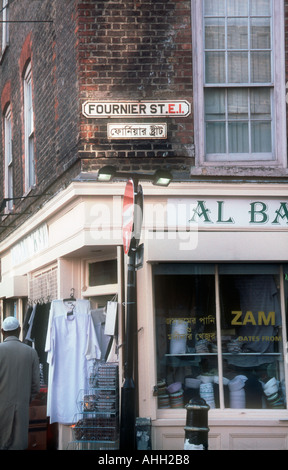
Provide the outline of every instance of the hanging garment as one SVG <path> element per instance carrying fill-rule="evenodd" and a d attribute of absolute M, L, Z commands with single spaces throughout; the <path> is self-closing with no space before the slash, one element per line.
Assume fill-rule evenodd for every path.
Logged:
<path fill-rule="evenodd" d="M 89 301 L 82 301 L 76 300 L 72 315 L 67 313 L 67 307 L 63 301 L 52 301 L 49 319 L 50 328 L 47 333 L 46 344 L 48 354 L 47 358 L 49 365 L 49 369 L 47 403 L 47 414 L 50 418 L 51 423 L 56 422 L 64 424 L 69 424 L 73 423 L 78 410 L 77 401 L 80 391 L 87 389 L 88 381 L 89 359 L 100 359 L 101 352 L 93 324 L 90 312 L 87 308 L 90 304 Z"/>
<path fill-rule="evenodd" d="M 105 324 L 106 320 L 105 309 L 103 308 L 98 308 L 100 309 L 91 310 L 91 314 L 96 334 L 100 349 L 101 349 L 101 359 L 104 360 L 106 355 L 107 349 L 111 339 L 111 336 L 105 334 Z"/>
<path fill-rule="evenodd" d="M 36 305 L 34 305 L 32 309 L 32 310 L 28 323 L 28 328 L 27 333 L 25 339 L 25 341 L 29 343 L 30 342 L 32 346 L 34 342 L 33 339 L 32 337 L 31 339 L 31 332 L 35 315 L 36 311 Z"/>
<path fill-rule="evenodd" d="M 22 331 L 24 340 L 23 341 L 24 343 L 29 345 L 30 347 L 32 344 L 32 342 L 28 340 L 26 340 L 26 336 L 29 328 L 29 323 L 33 308 L 30 304 L 27 308 L 24 318 L 24 319 L 22 327 Z"/>
<path fill-rule="evenodd" d="M 45 344 L 48 324 L 50 308 L 51 304 L 49 303 L 43 304 L 37 304 L 33 321 L 31 329 L 30 335 L 33 340 L 39 358 L 40 364 L 42 364 L 43 375 L 44 383 L 47 384 L 48 378 L 47 351 L 46 353 L 45 348 Z"/>
<path fill-rule="evenodd" d="M 45 351 L 49 351 L 50 347 L 52 322 L 55 317 L 65 315 L 71 311 L 71 307 L 70 303 L 63 300 L 53 300 L 51 304 L 49 315 L 45 345 Z M 73 302 L 74 308 L 77 307 L 76 310 L 77 313 L 84 313 L 89 314 L 91 309 L 89 300 L 81 299 L 77 299 L 77 301 Z"/>

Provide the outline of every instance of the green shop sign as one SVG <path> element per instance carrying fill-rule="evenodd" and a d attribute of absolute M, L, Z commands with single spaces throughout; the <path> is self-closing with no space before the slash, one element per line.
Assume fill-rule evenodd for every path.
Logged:
<path fill-rule="evenodd" d="M 232 198 L 206 198 L 192 199 L 188 198 L 178 199 L 169 198 L 167 206 L 167 216 L 168 226 L 197 226 L 201 227 L 218 226 L 230 226 L 234 228 L 263 227 L 263 226 L 272 227 L 288 227 L 288 200 L 278 200 L 274 199 L 268 200 L 264 199 L 260 200 L 256 200 Z"/>

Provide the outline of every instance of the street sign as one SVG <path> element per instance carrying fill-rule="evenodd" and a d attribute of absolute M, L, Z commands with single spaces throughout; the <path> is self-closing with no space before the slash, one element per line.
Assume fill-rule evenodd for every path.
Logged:
<path fill-rule="evenodd" d="M 139 117 L 143 118 L 148 117 L 173 117 L 182 118 L 189 116 L 191 113 L 191 104 L 186 100 L 140 101 L 112 101 L 89 101 L 84 102 L 82 105 L 82 114 L 88 118 L 116 118 Z"/>
<path fill-rule="evenodd" d="M 124 252 L 126 255 L 129 251 L 131 241 L 134 222 L 134 183 L 130 178 L 126 184 L 124 195 L 123 205 L 122 224 L 123 244 Z"/>
<path fill-rule="evenodd" d="M 167 123 L 143 123 L 139 124 L 135 123 L 127 123 L 118 123 L 114 124 L 108 123 L 107 128 L 107 133 L 108 139 L 114 139 L 118 140 L 123 139 L 129 140 L 134 139 L 167 139 Z"/>
<path fill-rule="evenodd" d="M 133 239 L 133 244 L 136 248 L 139 244 L 139 242 L 141 237 L 141 233 L 143 218 L 143 190 L 141 185 L 139 184 L 137 188 L 137 193 L 135 190 L 135 195 L 134 216 L 134 220 L 133 235 L 132 233 Z"/>

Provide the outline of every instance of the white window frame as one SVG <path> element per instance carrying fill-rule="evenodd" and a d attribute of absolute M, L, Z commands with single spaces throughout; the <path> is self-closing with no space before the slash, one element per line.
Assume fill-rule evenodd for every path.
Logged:
<path fill-rule="evenodd" d="M 86 260 L 84 268 L 84 275 L 86 288 L 84 293 L 83 291 L 83 296 L 87 297 L 96 296 L 96 297 L 108 295 L 114 295 L 118 293 L 119 287 L 119 280 L 118 282 L 119 276 L 119 259 L 118 255 L 112 257 L 108 256 L 108 257 L 104 255 L 97 258 Z M 116 259 L 117 263 L 117 282 L 113 284 L 106 284 L 95 286 L 89 286 L 89 265 L 95 263 L 100 262 L 111 261 Z"/>
<path fill-rule="evenodd" d="M 12 142 L 12 126 L 11 111 L 11 107 L 9 104 L 4 115 L 4 152 L 5 172 L 4 197 L 9 198 L 8 202 L 6 206 L 7 213 L 13 209 L 13 200 L 10 199 L 13 198 L 13 165 Z"/>
<path fill-rule="evenodd" d="M 2 55 L 9 44 L 9 0 L 3 0 L 2 5 L 2 22 L 3 20 L 2 27 Z"/>
<path fill-rule="evenodd" d="M 24 75 L 24 125 L 25 157 L 25 192 L 29 191 L 36 183 L 35 167 L 34 148 L 34 115 L 33 106 L 32 87 L 32 83 L 31 62 L 29 62 Z"/>
<path fill-rule="evenodd" d="M 195 155 L 195 162 L 196 166 L 248 166 L 287 167 L 286 130 L 286 102 L 285 97 L 286 93 L 285 78 L 285 21 L 284 0 L 272 0 L 273 13 L 272 11 L 273 30 L 277 32 L 272 38 L 272 48 L 274 52 L 274 58 L 272 68 L 272 73 L 274 80 L 272 88 L 273 92 L 272 127 L 273 154 L 271 159 L 267 159 L 253 160 L 237 160 L 234 155 L 231 160 L 223 159 L 223 155 L 210 161 L 206 158 L 205 151 L 205 123 L 204 100 L 204 36 L 203 13 L 203 0 L 191 0 L 192 24 L 192 32 L 193 76 L 194 125 Z M 225 85 L 219 85 L 221 89 L 225 89 Z"/>

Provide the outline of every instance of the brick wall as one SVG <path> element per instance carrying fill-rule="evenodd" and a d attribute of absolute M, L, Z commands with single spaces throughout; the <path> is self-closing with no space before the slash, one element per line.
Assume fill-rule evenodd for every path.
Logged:
<path fill-rule="evenodd" d="M 14 191 L 16 197 L 24 194 L 24 168 L 23 161 L 24 157 L 23 134 L 23 73 L 27 59 L 31 59 L 32 66 L 33 96 L 35 115 L 35 123 L 38 127 L 35 137 L 35 147 L 37 162 L 37 183 L 41 183 L 44 177 L 44 170 L 47 160 L 51 159 L 51 150 L 47 150 L 47 141 L 53 149 L 53 141 L 54 137 L 51 128 L 49 116 L 51 104 L 50 98 L 52 90 L 44 86 L 43 79 L 46 75 L 46 84 L 50 78 L 49 62 L 53 29 L 50 23 L 23 23 L 9 23 L 9 46 L 2 57 L 0 81 L 2 91 L 6 83 L 10 81 L 11 97 L 11 106 L 13 118 L 13 143 Z M 43 1 L 43 7 L 37 11 L 37 1 L 35 2 L 11 2 L 10 8 L 10 19 L 35 21 L 47 19 L 52 17 L 52 9 L 47 1 Z M 35 46 L 41 33 L 43 36 L 42 42 Z M 45 130 L 43 129 L 44 123 L 43 109 L 45 109 Z M 38 90 L 41 89 L 41 97 Z"/>
<path fill-rule="evenodd" d="M 23 73 L 27 59 L 31 59 L 35 135 L 36 187 L 31 194 L 48 193 L 52 195 L 68 184 L 80 171 L 77 145 L 79 138 L 79 101 L 76 54 L 75 10 L 76 0 L 21 0 L 21 2 L 9 2 L 9 18 L 20 22 L 9 24 L 9 44 L 2 57 L 0 65 L 0 90 L 2 115 L 7 101 L 10 101 L 12 116 L 12 144 L 14 175 L 14 196 L 19 197 L 24 194 L 24 138 L 23 93 Z M 10 216 L 1 223 L 0 238 L 2 239 L 30 215 L 22 212 L 35 212 L 44 201 L 46 197 L 38 199 L 15 200 L 15 210 L 22 215 L 18 218 Z M 0 134 L 0 151 L 2 156 L 4 147 L 3 136 L 3 119 L 1 119 Z M 0 168 L 0 179 L 4 182 L 4 162 L 2 157 Z M 0 201 L 4 194 L 3 185 L 0 185 Z M 7 225 L 7 230 L 2 226 Z"/>
<path fill-rule="evenodd" d="M 30 51 L 32 66 L 35 131 L 35 150 L 37 170 L 37 186 L 34 192 L 54 194 L 69 183 L 80 171 L 92 171 L 107 163 L 114 164 L 125 170 L 146 170 L 157 167 L 166 167 L 180 170 L 185 177 L 189 177 L 190 168 L 194 163 L 193 102 L 191 11 L 190 0 L 23 0 L 10 2 L 10 18 L 23 21 L 19 23 L 9 23 L 10 43 L 0 62 L 0 93 L 2 114 L 10 95 L 13 125 L 14 193 L 16 197 L 23 196 L 23 104 L 22 75 L 25 59 Z M 192 106 L 192 114 L 186 118 L 164 118 L 157 120 L 167 122 L 168 138 L 163 140 L 107 140 L 107 123 L 113 120 L 85 118 L 81 112 L 81 105 L 86 99 L 111 101 L 128 100 L 188 100 Z M 45 198 L 37 200 L 16 201 L 15 207 L 33 212 L 44 202 Z M 30 215 L 24 215 L 17 219 L 8 218 L 1 223 L 10 227 L 6 231 L 1 227 L 0 240 Z M 112 122 L 151 122 L 146 119 L 130 120 L 123 118 Z M 3 156 L 3 118 L 0 127 L 0 149 Z M 288 32 L 288 0 L 285 0 L 286 28 Z M 4 161 L 0 165 L 0 180 L 4 180 Z M 288 59 L 286 51 L 286 74 L 288 82 Z M 3 184 L 0 188 L 0 200 L 3 196 Z"/>
<path fill-rule="evenodd" d="M 118 100 L 154 100 L 185 99 L 192 103 L 192 61 L 190 0 L 149 0 L 109 1 L 78 0 L 78 27 L 79 85 L 81 103 L 88 99 L 109 101 Z M 80 154 L 84 170 L 97 168 L 100 159 L 109 159 L 109 163 L 116 162 L 119 166 L 124 165 L 128 168 L 140 168 L 163 164 L 190 164 L 193 156 L 193 122 L 192 117 L 177 119 L 169 118 L 165 120 L 168 126 L 168 140 L 141 140 L 107 141 L 107 127 L 108 119 L 87 119 L 82 116 L 80 132 L 81 142 Z M 131 122 L 131 119 L 123 119 L 116 122 Z M 144 122 L 138 119 L 134 122 Z"/>

